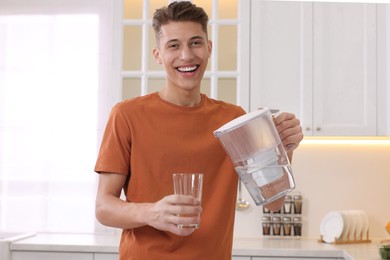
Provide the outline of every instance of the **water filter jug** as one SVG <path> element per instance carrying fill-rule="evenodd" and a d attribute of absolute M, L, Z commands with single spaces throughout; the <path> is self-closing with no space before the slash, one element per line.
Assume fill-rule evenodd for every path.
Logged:
<path fill-rule="evenodd" d="M 231 121 L 214 131 L 214 135 L 219 139 L 223 147 L 229 156 L 233 163 L 236 171 L 257 206 L 266 204 L 282 197 L 293 190 L 295 188 L 295 184 L 290 163 L 276 128 L 274 124 L 272 114 L 268 108 L 263 108 L 256 111 L 248 113 Z"/>

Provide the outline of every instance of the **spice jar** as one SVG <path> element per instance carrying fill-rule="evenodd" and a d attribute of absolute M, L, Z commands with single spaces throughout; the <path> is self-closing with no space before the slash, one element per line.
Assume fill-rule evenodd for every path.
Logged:
<path fill-rule="evenodd" d="M 284 236 L 291 236 L 292 226 L 292 224 L 291 217 L 283 217 L 283 232 Z"/>
<path fill-rule="evenodd" d="M 268 214 L 270 213 L 270 210 L 267 208 L 263 206 L 263 213 Z"/>
<path fill-rule="evenodd" d="M 280 236 L 281 234 L 281 218 L 277 216 L 276 216 L 272 218 L 272 234 L 275 236 Z"/>
<path fill-rule="evenodd" d="M 300 195 L 294 195 L 293 197 L 294 213 L 297 214 L 301 214 L 302 212 L 302 196 Z"/>
<path fill-rule="evenodd" d="M 286 195 L 285 200 L 283 206 L 283 210 L 284 214 L 291 214 L 292 212 L 292 199 L 291 195 Z"/>
<path fill-rule="evenodd" d="M 271 217 L 267 216 L 264 216 L 262 219 L 262 223 L 263 235 L 269 236 L 270 234 L 271 236 Z"/>
<path fill-rule="evenodd" d="M 293 219 L 294 235 L 295 236 L 301 236 L 302 234 L 302 221 L 301 217 L 294 217 Z"/>

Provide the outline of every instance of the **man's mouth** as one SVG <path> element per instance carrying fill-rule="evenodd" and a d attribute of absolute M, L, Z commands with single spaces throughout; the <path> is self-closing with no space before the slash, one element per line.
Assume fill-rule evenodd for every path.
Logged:
<path fill-rule="evenodd" d="M 177 67 L 177 70 L 180 72 L 191 72 L 195 71 L 198 67 L 198 65 L 193 65 L 195 66 L 181 67 Z"/>

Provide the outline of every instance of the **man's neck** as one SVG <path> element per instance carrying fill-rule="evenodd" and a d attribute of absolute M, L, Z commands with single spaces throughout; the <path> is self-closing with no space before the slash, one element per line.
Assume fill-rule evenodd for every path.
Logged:
<path fill-rule="evenodd" d="M 191 107 L 196 106 L 201 102 L 201 98 L 200 91 L 190 91 L 180 90 L 176 92 L 169 91 L 166 87 L 164 88 L 158 92 L 159 96 L 166 101 L 176 105 L 181 106 Z"/>

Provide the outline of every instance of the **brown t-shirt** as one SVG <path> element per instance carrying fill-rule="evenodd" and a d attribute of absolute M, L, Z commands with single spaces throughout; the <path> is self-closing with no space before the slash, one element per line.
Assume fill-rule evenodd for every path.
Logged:
<path fill-rule="evenodd" d="M 95 168 L 95 172 L 109 172 L 129 175 L 129 183 L 125 192 L 127 201 L 136 202 L 155 202 L 167 195 L 173 194 L 172 173 L 195 172 L 204 174 L 202 202 L 203 211 L 201 215 L 200 228 L 188 236 L 179 236 L 147 226 L 123 231 L 120 246 L 120 259 L 157 259 L 161 260 L 188 259 L 231 259 L 235 206 L 237 186 L 237 175 L 231 162 L 217 138 L 213 136 L 213 131 L 229 121 L 245 113 L 243 109 L 234 105 L 211 99 L 203 94 L 200 105 L 193 107 L 182 107 L 167 102 L 160 98 L 156 93 L 118 103 L 112 110 L 106 128 Z"/>

